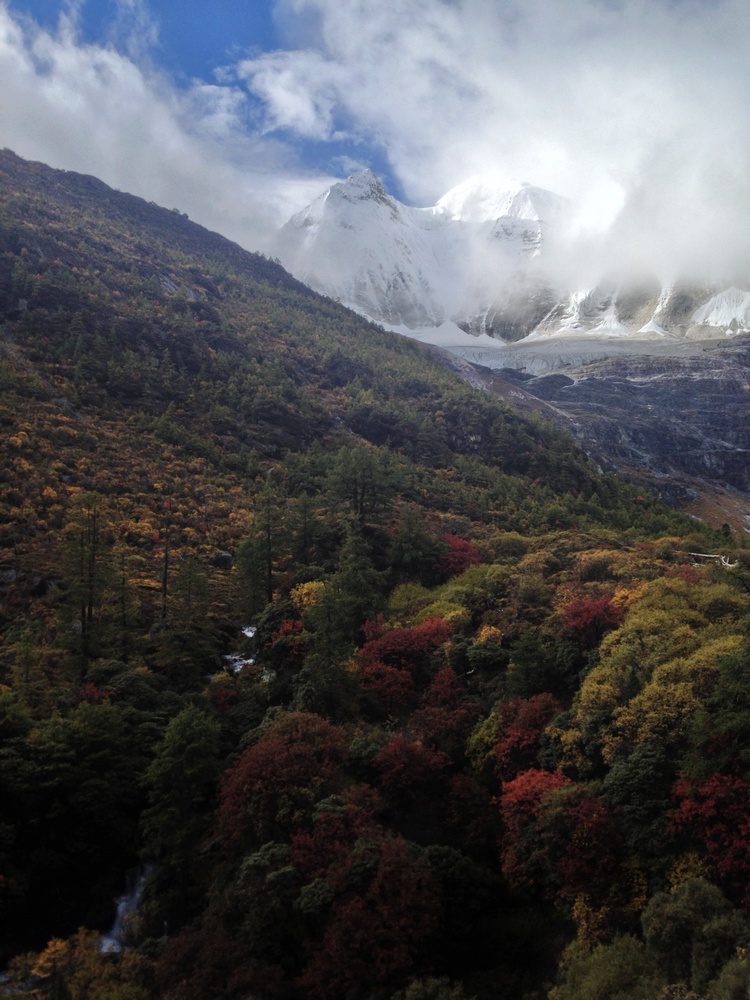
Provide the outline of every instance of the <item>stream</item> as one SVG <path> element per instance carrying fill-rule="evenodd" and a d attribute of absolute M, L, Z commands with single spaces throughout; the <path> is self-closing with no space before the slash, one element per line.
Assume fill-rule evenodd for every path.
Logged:
<path fill-rule="evenodd" d="M 246 666 L 254 664 L 255 660 L 253 657 L 248 657 L 243 654 L 238 652 L 226 654 L 222 657 L 225 664 L 225 669 L 228 673 L 237 674 Z M 241 634 L 247 639 L 252 639 L 256 632 L 256 627 L 251 625 L 241 628 Z"/>
<path fill-rule="evenodd" d="M 105 954 L 110 953 L 118 953 L 128 949 L 129 930 L 142 898 L 146 882 L 154 872 L 154 866 L 148 865 L 131 869 L 126 876 L 126 891 L 115 900 L 117 908 L 114 923 L 108 933 L 102 936 L 101 945 L 101 952 Z"/>

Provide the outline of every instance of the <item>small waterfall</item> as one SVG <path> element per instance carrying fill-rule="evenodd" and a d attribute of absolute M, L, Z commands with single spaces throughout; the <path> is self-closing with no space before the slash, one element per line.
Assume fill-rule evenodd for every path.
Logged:
<path fill-rule="evenodd" d="M 152 875 L 154 870 L 153 866 L 140 866 L 129 871 L 126 876 L 126 891 L 115 901 L 117 906 L 115 919 L 111 929 L 107 934 L 102 936 L 101 947 L 101 953 L 118 953 L 128 948 L 127 944 L 129 929 L 140 903 L 147 880 Z"/>
<path fill-rule="evenodd" d="M 241 653 L 234 652 L 223 656 L 226 671 L 231 674 L 238 674 L 246 666 L 252 665 L 256 662 L 254 657 L 248 657 Z M 257 631 L 255 626 L 249 625 L 241 628 L 241 634 L 247 639 L 252 639 Z"/>

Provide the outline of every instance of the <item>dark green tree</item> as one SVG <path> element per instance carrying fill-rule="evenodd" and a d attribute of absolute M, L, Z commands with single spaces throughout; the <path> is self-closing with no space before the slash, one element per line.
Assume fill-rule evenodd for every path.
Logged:
<path fill-rule="evenodd" d="M 601 944 L 591 949 L 581 941 L 576 941 L 567 948 L 562 957 L 559 983 L 549 992 L 549 1000 L 634 1000 L 655 999 L 659 991 L 666 983 L 666 979 L 658 963 L 639 940 L 629 936 L 617 939 L 611 944 Z"/>
<path fill-rule="evenodd" d="M 429 530 L 423 512 L 416 506 L 408 504 L 401 508 L 398 521 L 389 542 L 386 558 L 395 583 L 417 580 L 426 586 L 437 583 L 435 568 L 446 548 Z"/>
<path fill-rule="evenodd" d="M 105 611 L 112 610 L 105 606 L 105 595 L 111 580 L 112 571 L 109 542 L 106 537 L 106 522 L 103 498 L 95 493 L 84 493 L 75 498 L 72 505 L 70 519 L 65 531 L 66 540 L 63 552 L 64 594 L 61 610 L 66 632 L 76 658 L 81 678 L 85 677 L 90 661 L 100 653 Z"/>
<path fill-rule="evenodd" d="M 363 526 L 369 521 L 378 521 L 387 513 L 397 494 L 399 479 L 395 462 L 390 452 L 381 448 L 343 446 L 334 458 L 329 476 L 329 489 L 333 495 L 354 518 L 359 525 Z"/>
<path fill-rule="evenodd" d="M 652 898 L 642 915 L 642 925 L 647 948 L 659 963 L 671 983 L 684 983 L 701 993 L 719 973 L 724 965 L 736 954 L 738 947 L 746 948 L 750 940 L 750 927 L 747 921 L 724 896 L 719 888 L 703 879 L 689 879 L 669 893 L 659 893 Z"/>
<path fill-rule="evenodd" d="M 142 815 L 141 822 L 145 857 L 159 862 L 161 867 L 170 871 L 175 908 L 171 916 L 183 924 L 189 913 L 190 895 L 199 846 L 208 826 L 220 767 L 219 752 L 220 724 L 191 704 L 171 720 L 157 749 L 155 757 L 145 773 L 144 782 L 148 804 Z"/>
<path fill-rule="evenodd" d="M 615 761 L 605 776 L 602 785 L 602 796 L 609 806 L 615 810 L 619 818 L 619 824 L 630 850 L 647 870 L 657 888 L 661 887 L 665 862 L 670 856 L 670 841 L 667 817 L 672 805 L 671 790 L 675 775 L 673 766 L 663 748 L 654 742 L 637 744 L 633 751 Z"/>
<path fill-rule="evenodd" d="M 362 638 L 361 627 L 367 621 L 375 618 L 384 608 L 385 576 L 374 567 L 368 544 L 356 523 L 350 526 L 340 553 L 337 570 L 326 583 L 320 603 L 314 613 L 314 625 L 315 629 L 314 650 L 331 661 L 349 654 Z"/>
<path fill-rule="evenodd" d="M 286 541 L 285 504 L 283 494 L 273 481 L 268 480 L 257 495 L 254 505 L 254 522 L 251 534 L 238 549 L 237 562 L 248 604 L 248 611 L 252 613 L 261 609 L 274 600 L 278 573 L 277 563 L 285 552 Z"/>

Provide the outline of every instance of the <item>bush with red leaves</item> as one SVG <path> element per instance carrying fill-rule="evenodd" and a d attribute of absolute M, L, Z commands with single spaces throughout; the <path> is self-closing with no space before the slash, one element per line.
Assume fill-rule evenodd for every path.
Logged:
<path fill-rule="evenodd" d="M 562 610 L 566 631 L 582 650 L 587 651 L 595 648 L 606 633 L 619 625 L 624 613 L 622 608 L 613 604 L 611 596 L 607 595 L 598 598 L 580 598 L 572 601 Z"/>
<path fill-rule="evenodd" d="M 495 746 L 497 775 L 504 781 L 510 781 L 520 773 L 536 765 L 541 736 L 545 728 L 562 710 L 561 704 L 550 693 L 543 693 L 527 699 L 516 698 L 500 703 L 497 709 L 501 737 Z"/>
<path fill-rule="evenodd" d="M 402 669 L 414 670 L 425 663 L 429 656 L 451 637 L 453 629 L 449 623 L 438 617 L 433 617 L 411 628 L 395 629 L 385 632 L 380 636 L 365 643 L 359 652 L 359 660 L 364 664 L 378 661 Z"/>
<path fill-rule="evenodd" d="M 441 536 L 441 542 L 447 547 L 447 551 L 436 564 L 434 568 L 442 582 L 462 573 L 472 566 L 480 563 L 480 555 L 471 543 L 454 535 L 445 534 Z"/>
<path fill-rule="evenodd" d="M 450 764 L 450 758 L 444 753 L 400 733 L 383 747 L 374 759 L 373 763 L 380 776 L 380 784 L 382 788 L 396 790 L 399 794 L 412 793 L 419 786 L 432 786 Z"/>
<path fill-rule="evenodd" d="M 412 706 L 416 697 L 414 681 L 410 672 L 375 660 L 363 667 L 361 671 L 361 678 L 362 688 L 375 699 L 382 709 L 390 714 L 401 708 Z"/>
<path fill-rule="evenodd" d="M 675 784 L 674 793 L 678 806 L 672 816 L 674 830 L 684 835 L 703 852 L 712 864 L 727 889 L 746 909 L 750 910 L 750 784 L 739 777 L 715 774 L 709 781 L 695 788 L 682 778 Z"/>
<path fill-rule="evenodd" d="M 258 844 L 271 840 L 280 840 L 309 821 L 315 804 L 341 787 L 343 780 L 340 769 L 345 756 L 348 741 L 343 730 L 313 714 L 294 712 L 280 715 L 271 723 L 255 744 L 249 747 L 226 773 L 219 797 L 218 823 L 221 834 L 229 844 L 241 844 L 246 841 Z"/>
<path fill-rule="evenodd" d="M 505 785 L 499 798 L 504 832 L 502 839 L 501 866 L 504 874 L 513 882 L 520 885 L 533 884 L 536 865 L 535 855 L 539 849 L 536 827 L 545 798 L 556 791 L 573 783 L 563 775 L 542 770 L 530 769 L 520 774 L 512 781 Z"/>
<path fill-rule="evenodd" d="M 376 839 L 360 839 L 327 879 L 335 893 L 329 918 L 322 939 L 314 949 L 298 982 L 307 996 L 317 1000 L 357 1000 L 375 995 L 386 996 L 405 983 L 409 975 L 422 958 L 437 925 L 440 902 L 429 865 L 399 836 L 383 835 Z"/>

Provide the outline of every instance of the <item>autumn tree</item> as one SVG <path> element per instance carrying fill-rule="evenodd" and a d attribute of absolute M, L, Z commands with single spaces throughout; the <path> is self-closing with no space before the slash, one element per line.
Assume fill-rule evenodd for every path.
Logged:
<path fill-rule="evenodd" d="M 330 914 L 319 944 L 314 948 L 298 982 L 308 996 L 322 1000 L 358 1000 L 369 995 L 374 986 L 381 992 L 402 985 L 413 969 L 424 961 L 424 952 L 435 929 L 438 900 L 430 867 L 417 851 L 398 836 L 386 835 L 373 840 L 360 840 L 355 843 L 345 865 L 330 874 L 334 891 Z"/>
<path fill-rule="evenodd" d="M 466 741 L 480 714 L 480 705 L 468 697 L 461 685 L 455 671 L 447 666 L 438 671 L 423 694 L 420 706 L 411 718 L 410 725 L 426 744 L 442 751 L 457 763 L 463 763 Z"/>
<path fill-rule="evenodd" d="M 472 566 L 479 564 L 481 560 L 478 552 L 471 542 L 451 534 L 443 534 L 440 539 L 445 550 L 435 564 L 435 569 L 439 578 L 444 581 L 460 574 Z"/>
<path fill-rule="evenodd" d="M 453 632 L 452 626 L 444 620 L 437 617 L 432 617 L 410 628 L 393 629 L 385 632 L 379 637 L 371 639 L 363 645 L 359 653 L 359 659 L 364 663 L 379 661 L 403 669 L 407 669 L 415 673 L 420 673 L 428 668 L 431 656 L 443 643 L 447 642 Z"/>
<path fill-rule="evenodd" d="M 342 781 L 341 767 L 346 749 L 346 739 L 343 730 L 308 712 L 279 713 L 261 728 L 255 742 L 244 751 L 226 773 L 220 792 L 218 816 L 219 830 L 229 845 L 258 845 L 270 840 L 278 840 L 308 822 L 315 803 L 338 789 Z"/>
<path fill-rule="evenodd" d="M 623 616 L 623 608 L 612 603 L 611 595 L 606 595 L 596 598 L 578 598 L 567 604 L 563 610 L 563 618 L 566 631 L 571 635 L 582 650 L 589 651 L 599 643 L 605 634 L 619 624 Z"/>
<path fill-rule="evenodd" d="M 694 787 L 685 778 L 676 782 L 674 792 L 678 804 L 671 817 L 676 831 L 692 846 L 697 846 L 714 867 L 719 879 L 746 908 L 750 907 L 750 786 L 747 781 L 735 776 L 717 774 L 704 783 Z"/>
<path fill-rule="evenodd" d="M 576 905 L 586 907 L 585 920 L 611 921 L 616 926 L 619 916 L 618 907 L 627 908 L 630 903 L 631 887 L 627 872 L 623 868 L 622 838 L 614 816 L 596 791 L 589 786 L 570 784 L 547 795 L 541 803 L 534 832 L 535 855 L 534 864 L 541 884 L 546 885 L 548 893 L 575 913 Z"/>
<path fill-rule="evenodd" d="M 554 792 L 571 784 L 570 780 L 563 775 L 535 769 L 530 769 L 519 774 L 516 778 L 504 785 L 499 802 L 504 831 L 501 846 L 501 862 L 503 873 L 513 882 L 523 885 L 532 885 L 536 879 L 545 877 L 538 865 L 539 853 L 541 848 L 537 825 L 545 799 Z"/>
<path fill-rule="evenodd" d="M 499 738 L 495 746 L 496 770 L 499 777 L 504 781 L 510 781 L 521 772 L 532 768 L 537 764 L 542 734 L 545 728 L 562 710 L 561 704 L 548 692 L 525 699 L 517 698 L 498 703 L 495 709 Z"/>

